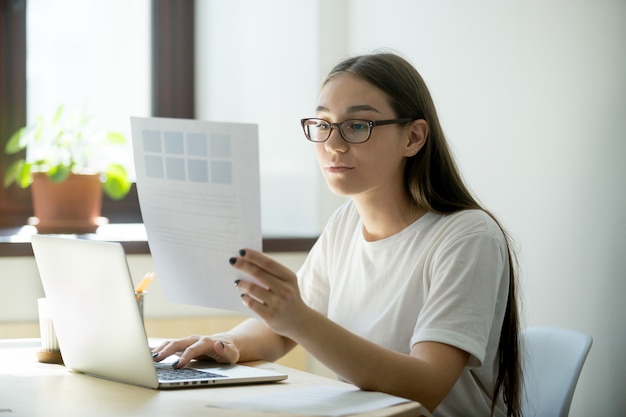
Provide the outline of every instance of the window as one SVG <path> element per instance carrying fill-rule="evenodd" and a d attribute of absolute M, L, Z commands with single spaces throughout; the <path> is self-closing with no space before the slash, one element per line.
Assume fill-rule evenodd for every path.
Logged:
<path fill-rule="evenodd" d="M 102 2 L 93 0 L 76 0 L 61 2 L 50 0 L 27 0 L 10 0 L 3 0 L 0 4 L 0 130 L 0 146 L 2 150 L 10 135 L 38 114 L 53 111 L 59 101 L 60 89 L 67 89 L 67 84 L 95 84 L 92 88 L 101 89 L 88 97 L 75 94 L 69 94 L 70 105 L 85 106 L 89 112 L 103 115 L 102 124 L 124 127 L 130 138 L 128 118 L 105 110 L 114 101 L 128 113 L 173 117 L 194 117 L 193 36 L 194 29 L 193 0 L 149 0 L 128 2 L 124 0 Z M 23 225 L 32 212 L 30 192 L 14 186 L 7 188 L 0 186 L 0 227 L 17 227 Z M 105 200 L 102 213 L 114 222 L 141 222 L 136 190 L 132 190 L 130 195 L 121 202 Z M 103 71 L 131 82 L 132 87 L 111 87 L 108 76 L 98 80 Z M 70 75 L 59 75 L 60 67 L 49 63 L 58 61 L 80 68 Z M 2 152 L 0 154 L 0 183 L 4 182 L 4 172 L 13 159 Z M 45 45 L 55 35 L 61 47 Z M 139 36 L 133 35 L 132 41 L 126 36 L 128 29 L 138 31 Z M 27 31 L 26 21 L 42 31 Z M 144 57 L 133 62 L 133 51 Z M 133 45 L 129 48 L 116 48 L 119 43 Z M 26 55 L 27 48 L 34 48 L 33 57 Z M 83 39 L 92 35 L 88 49 Z M 117 16 L 113 19 L 105 19 L 107 14 Z M 100 71 L 94 76 L 94 68 L 100 67 Z M 62 16 L 54 18 L 49 17 L 54 13 Z"/>
<path fill-rule="evenodd" d="M 79 110 L 92 116 L 93 128 L 122 132 L 129 140 L 126 164 L 132 164 L 128 115 L 149 116 L 151 102 L 150 5 L 149 0 L 109 0 L 105 2 L 90 0 L 65 0 L 61 2 L 54 0 L 28 0 L 26 44 L 27 50 L 27 119 L 29 123 L 39 116 L 50 117 L 61 103 L 69 110 Z"/>
<path fill-rule="evenodd" d="M 279 14 L 254 1 L 243 4 L 196 2 L 192 0 L 143 0 L 151 6 L 152 82 L 146 95 L 151 95 L 151 114 L 155 116 L 193 118 L 212 120 L 259 123 L 260 142 L 263 231 L 265 236 L 314 236 L 320 231 L 328 210 L 319 200 L 325 189 L 315 161 L 313 150 L 302 135 L 299 119 L 312 113 L 318 85 L 321 61 L 317 54 L 308 54 L 294 62 L 293 58 L 304 44 L 316 45 L 319 23 L 314 18 L 305 25 L 297 18 L 303 6 L 284 0 Z M 9 122 L 0 124 L 0 143 L 2 147 L 11 133 L 26 122 L 26 117 L 43 112 L 27 99 L 26 30 L 26 0 L 2 0 L 0 15 L 0 54 L 4 57 L 0 65 L 0 118 Z M 0 227 L 23 226 L 31 212 L 30 191 L 0 187 Z M 141 222 L 136 189 L 122 202 L 104 201 L 103 214 L 113 222 Z M 71 3 L 52 1 L 56 8 L 65 7 L 75 20 L 73 7 L 80 8 L 93 3 L 109 12 L 119 5 L 120 0 L 105 2 L 94 0 L 71 0 Z M 0 156 L 0 181 L 10 161 L 2 152 Z M 317 1 L 307 1 L 308 14 L 314 16 L 318 6 Z M 33 7 L 43 0 L 28 0 L 29 7 Z M 90 110 L 97 110 L 93 103 L 87 103 Z M 263 66 L 257 64 L 269 61 L 271 65 Z M 284 37 L 285 30 L 291 33 L 291 37 Z M 245 32 L 256 36 L 240 36 Z M 268 26 L 268 19 L 276 22 Z M 288 84 L 283 81 L 291 76 Z"/>

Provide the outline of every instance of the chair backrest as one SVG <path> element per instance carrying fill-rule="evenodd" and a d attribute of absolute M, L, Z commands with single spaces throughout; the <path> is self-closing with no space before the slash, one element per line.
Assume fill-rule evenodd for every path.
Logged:
<path fill-rule="evenodd" d="M 592 337 L 582 332 L 560 328 L 546 327 L 532 327 L 522 331 L 521 337 L 522 343 L 522 352 L 526 353 L 522 358 L 524 377 L 524 388 L 522 394 L 522 412 L 524 417 L 567 417 L 577 382 L 584 363 L 592 344 Z"/>

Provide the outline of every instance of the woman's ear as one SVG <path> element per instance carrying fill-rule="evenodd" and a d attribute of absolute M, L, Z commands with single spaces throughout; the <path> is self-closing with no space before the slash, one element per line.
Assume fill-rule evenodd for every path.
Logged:
<path fill-rule="evenodd" d="M 428 137 L 429 128 L 427 123 L 424 119 L 416 120 L 411 124 L 406 148 L 407 156 L 411 157 L 417 154 L 425 144 Z"/>

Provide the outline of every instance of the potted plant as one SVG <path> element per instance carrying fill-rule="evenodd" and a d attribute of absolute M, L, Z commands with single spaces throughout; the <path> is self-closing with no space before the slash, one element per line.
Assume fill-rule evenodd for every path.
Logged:
<path fill-rule="evenodd" d="M 14 161 L 7 169 L 4 184 L 7 187 L 14 183 L 23 188 L 31 187 L 35 217 L 30 220 L 35 225 L 40 233 L 90 233 L 107 220 L 100 217 L 101 210 L 102 192 L 114 200 L 124 199 L 131 187 L 124 161 L 128 149 L 124 146 L 127 140 L 122 134 L 115 132 L 105 132 L 92 129 L 90 125 L 91 117 L 75 112 L 67 112 L 61 104 L 51 119 L 39 116 L 33 124 L 21 128 L 10 137 L 5 148 L 6 154 L 16 154 L 25 150 L 25 156 Z"/>

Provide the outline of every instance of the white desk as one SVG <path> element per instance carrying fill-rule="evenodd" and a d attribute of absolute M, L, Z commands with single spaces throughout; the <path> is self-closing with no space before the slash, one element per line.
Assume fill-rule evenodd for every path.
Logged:
<path fill-rule="evenodd" d="M 62 366 L 39 363 L 36 358 L 36 352 L 40 345 L 38 339 L 18 339 L 14 340 L 0 340 L 0 417 L 40 417 L 59 416 L 70 417 L 137 416 L 141 417 L 178 416 L 193 417 L 197 416 L 226 417 L 268 417 L 273 415 L 265 412 L 210 407 L 211 402 L 237 400 L 246 396 L 280 392 L 286 390 L 319 385 L 347 385 L 340 382 L 271 363 L 259 363 L 254 366 L 281 370 L 289 374 L 287 381 L 276 383 L 240 386 L 183 389 L 175 390 L 154 390 L 106 380 L 72 372 Z M 383 409 L 356 415 L 360 417 L 410 417 L 430 414 L 419 403 L 410 402 Z M 293 417 L 298 414 L 281 414 L 285 417 Z"/>

